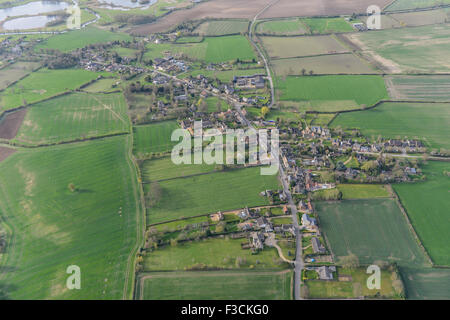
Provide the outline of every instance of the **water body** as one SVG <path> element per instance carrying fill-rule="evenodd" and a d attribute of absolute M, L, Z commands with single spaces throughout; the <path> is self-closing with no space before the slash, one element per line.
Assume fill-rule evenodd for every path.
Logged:
<path fill-rule="evenodd" d="M 129 9 L 133 8 L 137 8 L 146 9 L 148 8 L 155 3 L 156 3 L 157 0 L 151 0 L 147 3 L 140 3 L 139 1 L 123 0 L 98 0 L 99 2 L 111 5 L 112 6 L 103 6 L 104 8 L 116 10 L 123 10 L 123 8 Z"/>
<path fill-rule="evenodd" d="M 34 1 L 36 2 L 31 2 L 24 5 L 17 6 L 9 8 L 0 9 L 0 22 L 4 21 L 8 17 L 15 17 L 29 15 L 36 15 L 51 12 L 63 10 L 67 8 L 69 4 L 65 2 L 51 1 Z M 36 23 L 40 18 L 37 20 L 30 20 L 30 23 Z M 28 25 L 26 28 L 29 29 Z"/>
<path fill-rule="evenodd" d="M 29 17 L 24 17 L 13 19 L 6 21 L 3 25 L 3 29 L 8 30 L 21 30 L 41 28 L 45 27 L 47 23 L 56 19 L 58 18 L 55 16 L 31 16 Z"/>

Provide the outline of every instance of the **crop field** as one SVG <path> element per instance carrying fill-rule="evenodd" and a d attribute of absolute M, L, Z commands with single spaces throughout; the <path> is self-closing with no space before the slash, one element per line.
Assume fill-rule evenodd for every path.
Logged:
<path fill-rule="evenodd" d="M 351 32 L 354 30 L 351 24 L 346 21 L 342 18 L 307 18 L 302 20 L 307 26 L 312 34 L 322 34 L 326 33 L 345 32 Z"/>
<path fill-rule="evenodd" d="M 334 37 L 325 35 L 326 36 L 319 36 L 309 37 L 305 36 L 293 37 L 261 37 L 262 43 L 268 54 L 272 59 L 310 56 L 324 54 L 348 52 L 348 49 L 341 45 Z"/>
<path fill-rule="evenodd" d="M 384 103 L 370 110 L 347 113 L 338 115 L 331 124 L 333 128 L 339 126 L 343 128 L 360 128 L 363 135 L 369 136 L 376 136 L 381 135 L 388 138 L 405 137 L 421 139 L 432 148 L 443 148 L 450 149 L 450 140 L 445 137 L 450 136 L 450 114 L 449 112 L 450 104 L 428 103 Z"/>
<path fill-rule="evenodd" d="M 259 269 L 284 269 L 289 265 L 278 258 L 278 251 L 274 248 L 266 248 L 256 254 L 252 254 L 251 250 L 241 249 L 241 243 L 248 242 L 246 239 L 210 238 L 199 241 L 178 243 L 177 246 L 166 246 L 148 253 L 144 259 L 144 271 L 167 271 L 171 270 L 178 271 L 182 271 L 190 268 L 196 265 L 203 264 L 211 268 L 215 267 L 223 269 L 246 269 L 250 268 Z M 242 260 L 240 267 L 236 267 L 236 260 L 239 256 Z"/>
<path fill-rule="evenodd" d="M 409 28 L 404 28 L 385 30 L 381 30 L 376 32 L 358 33 L 346 35 L 350 40 L 361 48 L 365 54 L 382 66 L 387 72 L 400 73 L 398 72 L 408 73 L 427 72 L 439 73 L 450 72 L 450 64 L 448 60 L 448 53 L 450 50 L 450 29 L 447 23 L 444 25 L 438 25 Z"/>
<path fill-rule="evenodd" d="M 332 75 L 328 76 L 308 76 L 288 77 L 284 80 L 280 78 L 276 78 L 276 84 L 281 101 L 288 101 L 305 102 L 303 108 L 308 110 L 325 111 L 336 111 L 360 108 L 363 106 L 370 106 L 383 99 L 387 99 L 387 93 L 383 78 L 376 75 Z"/>
<path fill-rule="evenodd" d="M 430 101 L 450 101 L 450 76 L 435 76 L 431 75 L 429 76 L 391 76 L 385 78 L 390 96 L 395 99 L 427 100 Z"/>
<path fill-rule="evenodd" d="M 100 43 L 104 43 L 118 40 L 119 41 L 126 40 L 124 41 L 132 40 L 131 36 L 125 33 L 113 32 L 89 26 L 81 29 L 67 32 L 67 33 L 55 35 L 45 40 L 43 43 L 36 46 L 36 50 L 44 49 L 56 49 L 65 52 L 69 52 L 78 48 L 82 48 L 90 44 Z"/>
<path fill-rule="evenodd" d="M 337 202 L 319 202 L 314 205 L 319 215 L 321 227 L 329 241 L 333 252 L 337 256 L 346 256 L 352 253 L 358 256 L 360 263 L 370 264 L 378 260 L 395 262 L 401 265 L 412 265 L 423 266 L 426 261 L 424 255 L 413 236 L 402 213 L 393 199 L 372 199 L 368 200 L 349 200 Z"/>
<path fill-rule="evenodd" d="M 316 74 L 376 74 L 377 72 L 370 65 L 354 55 L 350 53 L 346 54 L 325 55 L 311 57 L 297 58 L 277 59 L 271 61 L 274 72 L 277 76 L 298 75 L 302 75 L 302 70 L 305 70 L 306 74 L 312 71 Z"/>
<path fill-rule="evenodd" d="M 108 139 L 61 146 L 35 149 L 28 151 L 19 151 L 0 163 L 0 209 L 2 213 L 3 222 L 14 235 L 6 250 L 6 254 L 2 258 L 2 268 L 0 272 L 0 279 L 7 293 L 7 298 L 16 299 L 123 299 L 125 289 L 129 289 L 133 269 L 128 260 L 137 241 L 140 206 L 138 200 L 137 182 L 128 155 L 128 137 L 118 137 Z M 75 264 L 81 268 L 82 278 L 82 290 L 70 290 L 66 289 L 67 267 Z M 74 187 L 73 191 L 67 186 L 72 183 Z"/>
<path fill-rule="evenodd" d="M 448 290 L 450 286 L 450 269 L 426 268 L 415 268 L 401 267 L 400 271 L 402 275 L 402 279 L 405 286 L 406 294 L 408 299 L 421 300 L 437 300 L 450 299 L 450 291 Z"/>
<path fill-rule="evenodd" d="M 278 189 L 279 184 L 277 176 L 265 175 L 261 175 L 259 167 L 248 168 L 226 171 L 191 177 L 164 181 L 159 183 L 162 190 L 162 194 L 161 198 L 157 204 L 147 210 L 148 218 L 148 223 L 153 223 L 185 217 L 193 216 L 210 213 L 220 210 L 223 211 L 241 208 L 247 206 L 268 205 L 268 199 L 259 195 L 260 192 L 269 189 Z M 144 185 L 144 191 L 147 192 L 147 185 Z"/>
<path fill-rule="evenodd" d="M 446 12 L 443 10 L 432 10 L 430 11 L 414 12 L 391 14 L 390 17 L 399 22 L 401 26 L 421 26 L 434 24 L 438 24 L 447 22 L 448 17 Z"/>
<path fill-rule="evenodd" d="M 143 290 L 143 300 L 184 300 L 182 299 L 203 300 L 213 299 L 222 300 L 291 300 L 291 289 L 292 271 L 280 272 L 218 272 L 210 271 L 208 272 L 180 272 L 173 274 L 167 275 L 167 273 L 149 273 L 143 280 L 144 289 Z M 204 285 L 204 281 L 208 281 L 208 286 Z"/>
<path fill-rule="evenodd" d="M 129 132 L 130 126 L 127 114 L 127 107 L 122 94 L 97 94 L 75 93 L 52 99 L 36 104 L 29 108 L 24 120 L 14 141 L 26 144 L 38 144 L 55 143 L 66 141 L 78 140 L 111 134 L 124 133 Z"/>
<path fill-rule="evenodd" d="M 25 76 L 30 73 L 40 65 L 36 62 L 32 62 L 20 61 L 22 62 L 17 62 L 4 68 L 0 69 L 0 91 L 6 88 L 14 82 L 21 79 Z"/>
<path fill-rule="evenodd" d="M 424 8 L 437 6 L 439 5 L 450 4 L 450 0 L 396 0 L 384 10 L 387 11 L 394 11 L 419 8 Z"/>
<path fill-rule="evenodd" d="M 339 184 L 337 186 L 338 190 L 342 192 L 343 199 L 357 199 L 378 198 L 382 198 L 390 196 L 385 186 L 381 185 L 369 184 Z"/>
<path fill-rule="evenodd" d="M 0 105 L 3 110 L 11 109 L 20 106 L 40 101 L 46 99 L 63 92 L 75 89 L 88 82 L 96 78 L 99 74 L 94 72 L 83 70 L 85 69 L 62 69 L 56 70 L 40 69 L 21 80 L 1 93 L 0 94 Z"/>
<path fill-rule="evenodd" d="M 398 194 L 418 235 L 435 264 L 450 266 L 450 248 L 448 244 L 450 239 L 450 235 L 448 231 L 450 224 L 448 208 L 450 208 L 450 198 L 448 195 L 450 188 L 450 178 L 448 174 L 450 171 L 450 164 L 446 162 L 430 162 L 422 169 L 427 178 L 425 182 L 410 184 L 398 184 L 394 185 L 394 189 Z"/>
<path fill-rule="evenodd" d="M 217 63 L 231 61 L 238 59 L 247 61 L 257 58 L 250 43 L 246 37 L 238 35 L 231 35 L 233 36 L 228 36 L 204 38 L 203 42 L 199 42 L 180 44 L 151 44 L 147 46 L 148 51 L 144 54 L 144 58 L 151 59 L 162 56 L 164 52 L 169 52 L 173 54 L 185 55 L 191 59 L 204 61 L 208 63 Z M 229 50 L 229 48 L 233 48 L 233 50 Z"/>
<path fill-rule="evenodd" d="M 11 148 L 4 147 L 0 147 L 0 162 L 4 160 L 8 157 L 12 155 L 12 154 L 16 152 L 16 150 Z"/>
<path fill-rule="evenodd" d="M 173 142 L 171 140 L 171 136 L 173 131 L 179 127 L 176 121 L 166 121 L 162 122 L 158 122 L 153 124 L 136 126 L 133 128 L 134 140 L 134 154 L 145 153 L 155 153 L 166 152 L 171 151 L 172 147 L 178 143 L 177 141 Z"/>
<path fill-rule="evenodd" d="M 366 283 L 368 276 L 364 268 L 359 268 L 354 270 L 342 268 L 338 268 L 339 276 L 347 276 L 351 277 L 351 281 L 332 281 L 310 280 L 305 282 L 309 290 L 309 298 L 314 299 L 338 298 L 342 299 L 349 298 L 357 298 L 361 296 L 374 296 L 378 293 L 383 296 L 393 298 L 395 298 L 396 294 L 392 285 L 391 274 L 388 270 L 381 270 L 381 285 L 379 290 L 372 290 L 368 289 Z"/>
<path fill-rule="evenodd" d="M 16 111 L 5 114 L 0 120 L 0 138 L 5 139 L 12 139 L 16 136 L 19 129 L 27 112 L 27 109 L 21 109 Z"/>
<path fill-rule="evenodd" d="M 307 33 L 308 31 L 304 24 L 302 23 L 300 19 L 297 18 L 295 19 L 272 20 L 260 22 L 257 27 L 256 30 L 257 33 L 269 34 L 273 34 L 278 35 L 278 34 L 289 35 L 299 35 Z"/>
<path fill-rule="evenodd" d="M 217 36 L 242 33 L 248 31 L 249 21 L 243 20 L 210 20 L 212 21 L 207 21 L 198 26 L 193 32 L 205 36 Z"/>
<path fill-rule="evenodd" d="M 87 86 L 82 89 L 84 91 L 92 93 L 105 92 L 110 92 L 114 90 L 118 90 L 117 88 L 113 88 L 113 85 L 117 83 L 119 79 L 113 78 L 102 78 Z"/>

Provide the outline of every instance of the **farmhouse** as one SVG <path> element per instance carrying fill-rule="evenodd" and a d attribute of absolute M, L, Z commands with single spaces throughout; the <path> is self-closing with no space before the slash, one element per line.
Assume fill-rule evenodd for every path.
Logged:
<path fill-rule="evenodd" d="M 216 213 L 210 215 L 211 220 L 215 222 L 218 222 L 224 220 L 224 216 L 220 211 Z"/>

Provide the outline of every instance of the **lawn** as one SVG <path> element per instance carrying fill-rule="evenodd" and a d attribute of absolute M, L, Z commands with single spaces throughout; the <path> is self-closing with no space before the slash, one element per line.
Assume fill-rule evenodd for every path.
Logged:
<path fill-rule="evenodd" d="M 182 271 L 197 265 L 203 264 L 212 268 L 231 269 L 276 269 L 285 268 L 289 265 L 278 258 L 278 254 L 276 248 L 266 248 L 254 255 L 250 249 L 241 249 L 241 243 L 247 243 L 248 239 L 230 239 L 210 238 L 201 241 L 179 243 L 175 246 L 167 246 L 148 253 L 144 258 L 144 271 L 166 271 L 171 270 Z M 238 257 L 242 260 L 239 267 L 235 264 Z"/>
<path fill-rule="evenodd" d="M 98 141 L 19 151 L 0 163 L 0 209 L 2 213 L 2 224 L 9 233 L 10 242 L 1 261 L 0 279 L 9 299 L 122 299 L 132 283 L 133 265 L 127 260 L 132 256 L 142 221 L 139 205 L 138 189 L 135 173 L 128 157 L 129 137 L 117 137 Z M 69 265 L 78 265 L 81 270 L 81 290 L 67 290 L 66 285 L 67 275 L 66 270 Z M 68 187 L 71 182 L 76 189 L 72 192 Z"/>
<path fill-rule="evenodd" d="M 315 34 L 319 34 L 339 32 L 352 32 L 353 28 L 349 23 L 342 18 L 311 18 L 307 19 L 301 19 L 308 27 L 311 33 Z"/>
<path fill-rule="evenodd" d="M 329 241 L 333 252 L 337 256 L 346 256 L 352 253 L 359 257 L 360 263 L 371 264 L 378 260 L 395 262 L 401 265 L 410 265 L 423 266 L 426 262 L 425 258 L 395 201 L 391 199 L 372 199 L 368 200 L 349 200 L 337 202 L 318 202 L 315 206 L 319 215 L 321 227 Z"/>
<path fill-rule="evenodd" d="M 450 172 L 450 164 L 446 162 L 430 162 L 424 167 L 423 171 L 427 178 L 425 182 L 410 184 L 398 184 L 394 185 L 394 189 L 399 196 L 418 235 L 435 264 L 450 266 L 450 249 L 449 245 L 450 237 L 449 231 L 450 225 L 449 215 L 450 201 L 449 193 L 450 187 L 450 177 L 443 172 Z"/>
<path fill-rule="evenodd" d="M 192 177 L 170 180 L 159 183 L 162 190 L 162 195 L 160 201 L 153 207 L 147 210 L 149 224 L 175 219 L 182 217 L 187 217 L 210 213 L 221 210 L 223 211 L 241 208 L 247 206 L 268 205 L 268 200 L 258 194 L 265 189 L 278 189 L 279 187 L 277 176 L 261 175 L 259 167 L 233 170 Z M 143 185 L 146 192 L 148 185 Z"/>
<path fill-rule="evenodd" d="M 170 152 L 175 145 L 179 142 L 172 142 L 171 139 L 172 132 L 179 127 L 176 121 L 165 121 L 163 122 L 159 122 L 148 125 L 135 126 L 133 129 L 134 139 L 134 154 L 147 153 L 153 153 Z"/>
<path fill-rule="evenodd" d="M 306 109 L 321 111 L 335 111 L 359 108 L 362 106 L 370 106 L 383 99 L 387 99 L 387 91 L 382 77 L 375 75 L 332 75 L 330 76 L 310 76 L 286 77 L 284 81 L 281 77 L 276 79 L 276 84 L 280 100 L 288 101 L 307 102 Z"/>
<path fill-rule="evenodd" d="M 93 72 L 82 69 L 60 69 L 56 70 L 40 69 L 21 80 L 8 88 L 0 94 L 0 105 L 3 110 L 14 108 L 19 106 L 36 102 L 43 100 L 64 92 L 75 89 L 88 82 L 98 77 L 98 73 Z"/>
<path fill-rule="evenodd" d="M 291 292 L 292 272 L 274 272 L 270 273 L 252 272 L 200 272 L 196 273 L 192 272 L 169 274 L 165 273 L 151 273 L 144 280 L 144 294 L 143 299 L 148 300 L 185 300 L 183 299 L 195 300 L 290 300 L 292 295 Z M 204 285 L 206 280 L 209 285 Z"/>
<path fill-rule="evenodd" d="M 343 199 L 357 199 L 378 198 L 388 197 L 390 196 L 385 186 L 381 185 L 371 184 L 340 184 L 336 186 L 342 193 Z"/>
<path fill-rule="evenodd" d="M 113 32 L 89 26 L 88 27 L 77 30 L 70 31 L 66 33 L 55 35 L 45 40 L 43 43 L 36 46 L 36 50 L 43 49 L 55 49 L 64 52 L 69 52 L 79 48 L 85 47 L 90 44 L 103 43 L 115 41 L 128 41 L 133 40 L 131 36 L 125 33 Z"/>
<path fill-rule="evenodd" d="M 127 107 L 124 99 L 121 93 L 113 94 L 99 94 L 73 93 L 42 102 L 36 104 L 30 107 L 15 139 L 17 141 L 24 144 L 43 144 L 54 143 L 84 139 L 112 134 L 130 132 L 130 127 L 127 112 Z"/>
<path fill-rule="evenodd" d="M 362 134 L 366 136 L 376 136 L 381 135 L 387 138 L 404 138 L 402 137 L 416 138 L 422 140 L 432 148 L 443 148 L 450 149 L 450 132 L 450 104 L 428 103 L 384 103 L 370 110 L 347 113 L 338 115 L 331 124 L 332 127 L 340 126 L 343 128 L 360 128 Z"/>

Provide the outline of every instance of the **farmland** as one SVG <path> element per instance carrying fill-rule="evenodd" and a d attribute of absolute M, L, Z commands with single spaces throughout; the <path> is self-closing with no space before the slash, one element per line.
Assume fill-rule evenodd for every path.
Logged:
<path fill-rule="evenodd" d="M 111 134 L 124 133 L 129 132 L 129 125 L 126 110 L 126 105 L 122 94 L 113 94 L 109 95 L 95 94 L 74 93 L 42 102 L 36 104 L 29 108 L 15 141 L 26 144 L 41 144 L 56 143 L 64 141 L 78 140 Z"/>
<path fill-rule="evenodd" d="M 159 202 L 155 206 L 148 209 L 147 211 L 149 223 L 153 223 L 214 212 L 220 210 L 228 210 L 240 208 L 247 206 L 266 205 L 269 201 L 258 194 L 263 190 L 278 188 L 278 181 L 276 176 L 272 176 L 260 175 L 260 168 L 257 167 L 213 173 L 199 176 L 164 181 L 159 183 L 162 190 L 162 196 Z M 147 191 L 145 187 L 143 191 Z"/>
<path fill-rule="evenodd" d="M 409 9 L 422 8 L 432 7 L 445 4 L 450 4 L 450 0 L 396 0 L 390 5 L 386 8 L 386 11 L 393 11 Z"/>
<path fill-rule="evenodd" d="M 143 300 L 168 300 L 166 299 L 181 300 L 185 299 L 200 300 L 215 299 L 220 300 L 224 299 L 233 300 L 269 300 L 273 299 L 278 300 L 287 300 L 291 299 L 291 290 L 292 272 L 244 272 L 240 271 L 236 272 L 211 272 L 178 272 L 174 274 L 167 275 L 167 273 L 150 273 L 148 277 L 143 279 L 144 291 Z M 204 286 L 204 281 L 208 281 L 208 286 Z"/>
<path fill-rule="evenodd" d="M 178 143 L 177 141 L 173 142 L 171 140 L 171 136 L 173 131 L 178 128 L 178 124 L 174 121 L 166 121 L 162 122 L 158 122 L 153 124 L 138 126 L 133 127 L 134 141 L 134 154 L 145 153 L 156 153 L 167 152 L 171 151 L 172 147 Z"/>
<path fill-rule="evenodd" d="M 273 34 L 294 35 L 304 34 L 308 31 L 303 24 L 300 19 L 296 18 L 296 19 L 271 20 L 261 22 L 257 25 L 256 32 L 264 34 Z"/>
<path fill-rule="evenodd" d="M 395 201 L 391 199 L 372 199 L 368 200 L 349 200 L 338 202 L 316 202 L 316 209 L 319 215 L 321 226 L 330 243 L 333 253 L 337 256 L 346 256 L 352 253 L 359 258 L 360 263 L 371 264 L 378 260 L 395 262 L 401 265 L 412 265 L 423 266 L 426 262 L 424 255 L 408 227 L 405 219 Z"/>
<path fill-rule="evenodd" d="M 384 82 L 382 77 L 373 75 L 364 76 L 356 75 L 333 75 L 331 76 L 310 76 L 288 77 L 284 80 L 280 78 L 277 79 L 276 83 L 280 96 L 280 100 L 285 101 L 310 102 L 310 105 L 305 107 L 310 110 L 323 111 L 336 111 L 360 108 L 362 105 L 369 106 L 374 104 L 380 100 L 387 98 L 387 93 Z M 302 91 L 297 89 L 302 87 Z"/>
<path fill-rule="evenodd" d="M 25 76 L 30 73 L 39 66 L 39 63 L 33 62 L 27 62 L 17 62 L 0 69 L 0 90 L 3 90 L 14 82 L 21 79 Z"/>
<path fill-rule="evenodd" d="M 47 69 L 41 69 L 36 72 L 31 73 L 30 75 L 11 86 L 1 93 L 0 94 L 0 104 L 3 110 L 11 109 L 20 106 L 40 101 L 61 93 L 78 88 L 83 84 L 95 79 L 100 74 L 80 69 L 51 70 Z"/>
<path fill-rule="evenodd" d="M 426 268 L 402 267 L 400 269 L 405 286 L 407 297 L 408 299 L 421 300 L 450 299 L 450 293 L 448 289 L 450 286 L 450 269 Z"/>
<path fill-rule="evenodd" d="M 336 32 L 349 32 L 353 31 L 353 28 L 350 23 L 349 23 L 342 18 L 317 18 L 313 19 L 304 19 L 302 20 L 308 27 L 311 33 L 314 34 L 335 33 Z"/>
<path fill-rule="evenodd" d="M 342 199 L 359 199 L 376 198 L 380 198 L 389 197 L 389 193 L 383 185 L 367 184 L 340 184 L 337 186 L 338 190 L 342 192 Z"/>
<path fill-rule="evenodd" d="M 388 138 L 405 137 L 424 139 L 426 144 L 433 148 L 443 148 L 450 149 L 450 140 L 443 138 L 449 136 L 450 132 L 450 125 L 449 104 L 413 103 L 384 103 L 371 110 L 353 112 L 339 115 L 332 123 L 333 127 L 341 126 L 343 128 L 360 128 L 362 133 L 367 136 L 374 136 L 381 135 Z"/>
<path fill-rule="evenodd" d="M 261 37 L 262 43 L 271 59 L 283 58 L 300 57 L 324 54 L 348 52 L 347 49 L 331 36 L 322 36 L 306 37 L 303 36 L 299 37 Z"/>
<path fill-rule="evenodd" d="M 395 184 L 394 188 L 401 200 L 418 235 L 435 264 L 440 265 L 450 265 L 450 259 L 449 236 L 448 229 L 450 225 L 448 217 L 448 209 L 450 206 L 450 198 L 447 196 L 450 189 L 450 179 L 448 175 L 450 171 L 450 164 L 443 162 L 430 162 L 424 167 L 424 171 L 427 178 L 427 181 L 414 184 Z"/>
<path fill-rule="evenodd" d="M 450 76 L 435 76 L 431 75 L 429 76 L 391 76 L 385 78 L 390 96 L 395 99 L 425 100 L 428 101 L 450 101 Z"/>
<path fill-rule="evenodd" d="M 271 63 L 275 74 L 279 76 L 296 75 L 301 75 L 303 68 L 306 73 L 312 71 L 316 74 L 376 74 L 377 72 L 365 62 L 351 53 L 346 54 L 324 55 L 319 56 L 299 58 L 273 59 Z"/>
<path fill-rule="evenodd" d="M 180 74 L 180 78 L 185 78 L 190 75 L 194 77 L 201 74 L 206 77 L 215 78 L 223 82 L 231 82 L 235 76 L 242 76 L 258 74 L 264 74 L 266 73 L 265 69 L 261 68 L 252 68 L 250 69 L 235 69 L 222 71 L 216 70 L 212 70 L 200 69 L 189 71 L 181 75 Z"/>
<path fill-rule="evenodd" d="M 97 43 L 102 43 L 114 41 L 130 40 L 132 39 L 128 34 L 108 31 L 94 27 L 89 27 L 49 37 L 41 44 L 36 47 L 36 50 L 44 49 L 56 49 L 64 52 L 68 52 L 78 48 L 82 48 L 90 44 Z"/>
<path fill-rule="evenodd" d="M 13 241 L 9 243 L 7 254 L 2 257 L 2 270 L 0 278 L 5 287 L 8 297 L 14 299 L 121 299 L 128 288 L 126 279 L 129 275 L 128 260 L 136 243 L 139 218 L 139 207 L 135 175 L 127 157 L 129 138 L 118 137 L 104 140 L 17 152 L 2 162 L 0 169 L 0 206 L 2 213 L 3 222 L 14 235 Z M 77 264 L 83 272 L 83 290 L 67 290 L 66 285 L 66 267 Z M 74 186 L 73 192 L 67 187 L 71 182 Z"/>
<path fill-rule="evenodd" d="M 205 36 L 217 36 L 233 34 L 237 34 L 247 32 L 248 28 L 249 22 L 245 20 L 210 20 L 212 21 L 207 21 L 198 26 L 193 32 Z"/>

